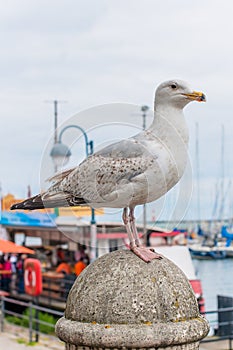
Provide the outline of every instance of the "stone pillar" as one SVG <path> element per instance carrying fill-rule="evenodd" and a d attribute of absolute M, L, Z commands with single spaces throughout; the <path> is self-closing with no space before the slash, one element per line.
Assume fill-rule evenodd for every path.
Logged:
<path fill-rule="evenodd" d="M 185 275 L 176 265 L 166 258 L 155 260 L 147 264 L 140 259 L 129 250 L 120 250 L 103 256 L 87 267 L 76 280 L 68 296 L 65 316 L 57 322 L 56 331 L 58 337 L 66 343 L 66 350 L 95 349 L 141 349 L 194 350 L 199 349 L 199 341 L 207 335 L 209 328 L 207 321 L 199 314 L 197 302 L 192 289 Z"/>

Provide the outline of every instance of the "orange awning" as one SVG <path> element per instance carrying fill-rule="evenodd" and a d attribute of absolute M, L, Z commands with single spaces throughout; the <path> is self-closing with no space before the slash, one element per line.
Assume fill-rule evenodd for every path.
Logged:
<path fill-rule="evenodd" d="M 0 239 L 0 252 L 5 253 L 13 253 L 18 254 L 16 253 L 29 254 L 35 254 L 35 251 L 30 249 L 23 246 L 18 245 L 13 242 L 6 240 Z"/>

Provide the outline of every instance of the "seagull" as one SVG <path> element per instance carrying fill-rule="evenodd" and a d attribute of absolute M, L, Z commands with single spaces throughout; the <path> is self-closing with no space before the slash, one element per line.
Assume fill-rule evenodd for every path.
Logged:
<path fill-rule="evenodd" d="M 144 130 L 132 137 L 112 144 L 91 155 L 76 167 L 62 172 L 51 178 L 52 183 L 47 191 L 13 205 L 12 210 L 19 209 L 32 210 L 37 209 L 70 206 L 84 206 L 88 205 L 93 208 L 123 208 L 122 218 L 128 235 L 131 250 L 140 258 L 147 263 L 155 259 L 163 258 L 150 247 L 145 247 L 140 241 L 136 227 L 134 212 L 136 206 L 154 201 L 165 194 L 180 180 L 186 167 L 188 142 L 188 130 L 183 113 L 183 108 L 191 101 L 205 102 L 206 98 L 203 93 L 192 90 L 187 82 L 175 79 L 161 83 L 155 92 L 154 109 L 154 119 L 148 129 Z"/>

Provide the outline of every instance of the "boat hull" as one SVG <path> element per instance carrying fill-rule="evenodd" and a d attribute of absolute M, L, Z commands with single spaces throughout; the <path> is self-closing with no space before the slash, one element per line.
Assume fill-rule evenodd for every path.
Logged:
<path fill-rule="evenodd" d="M 224 259 L 227 257 L 227 253 L 225 249 L 220 249 L 205 247 L 209 249 L 204 249 L 204 246 L 202 250 L 201 246 L 200 248 L 189 248 L 192 258 L 201 259 L 207 259 L 211 260 Z"/>

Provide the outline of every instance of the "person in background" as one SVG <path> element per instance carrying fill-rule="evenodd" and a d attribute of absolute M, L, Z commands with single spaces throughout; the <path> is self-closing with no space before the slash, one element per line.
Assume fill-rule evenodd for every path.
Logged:
<path fill-rule="evenodd" d="M 25 292 L 24 285 L 24 261 L 27 257 L 27 255 L 23 254 L 21 255 L 20 255 L 16 264 L 17 280 L 16 284 L 17 284 L 18 293 L 22 294 L 23 293 Z"/>
<path fill-rule="evenodd" d="M 61 291 L 61 296 L 62 298 L 66 298 L 68 294 L 69 290 L 71 286 L 69 281 L 72 271 L 70 264 L 67 263 L 66 259 L 63 259 L 59 265 L 57 266 L 56 271 L 57 273 L 61 273 L 63 274 L 63 278 L 61 279 L 61 283 L 60 287 Z"/>
<path fill-rule="evenodd" d="M 3 254 L 0 258 L 0 271 L 4 270 L 4 256 Z M 4 275 L 0 274 L 0 289 L 3 289 L 3 276 Z"/>
<path fill-rule="evenodd" d="M 3 275 L 3 289 L 8 292 L 10 292 L 10 286 L 12 274 L 12 269 L 9 255 L 4 262 L 3 265 L 3 270 L 6 272 Z"/>
<path fill-rule="evenodd" d="M 62 248 L 60 246 L 57 250 L 57 259 L 58 263 L 60 263 L 64 261 L 65 259 L 65 254 Z"/>
<path fill-rule="evenodd" d="M 18 259 L 17 254 L 11 254 L 10 259 L 12 271 L 11 285 L 11 289 L 12 291 L 16 291 L 16 287 L 17 275 L 17 270 L 16 266 L 17 262 Z"/>
<path fill-rule="evenodd" d="M 16 254 L 11 254 L 10 259 L 12 271 L 12 273 L 16 273 L 17 256 Z"/>
<path fill-rule="evenodd" d="M 78 249 L 74 254 L 75 261 L 78 262 L 81 258 L 84 260 L 82 260 L 86 265 L 86 266 L 90 264 L 90 260 L 88 254 L 86 252 L 86 246 L 81 244 L 78 244 Z"/>
<path fill-rule="evenodd" d="M 75 271 L 76 276 L 80 275 L 81 272 L 85 269 L 87 265 L 84 263 L 84 259 L 82 256 L 79 261 L 75 264 L 74 269 L 74 273 Z"/>
<path fill-rule="evenodd" d="M 63 259 L 63 261 L 57 266 L 56 271 L 57 272 L 61 272 L 65 274 L 70 274 L 71 272 L 71 266 L 67 263 L 65 259 Z"/>

